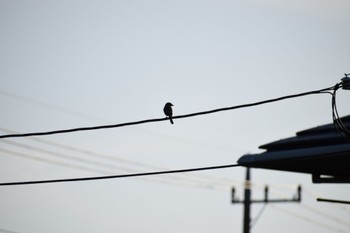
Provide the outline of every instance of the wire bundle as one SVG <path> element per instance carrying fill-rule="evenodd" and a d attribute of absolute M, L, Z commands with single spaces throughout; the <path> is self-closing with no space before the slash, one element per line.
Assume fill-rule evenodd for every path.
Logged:
<path fill-rule="evenodd" d="M 334 126 L 337 130 L 342 136 L 346 141 L 350 142 L 350 130 L 348 130 L 342 121 L 340 117 L 337 109 L 336 100 L 336 96 L 337 90 L 343 87 L 343 82 L 336 84 L 332 93 L 332 112 L 333 122 Z"/>

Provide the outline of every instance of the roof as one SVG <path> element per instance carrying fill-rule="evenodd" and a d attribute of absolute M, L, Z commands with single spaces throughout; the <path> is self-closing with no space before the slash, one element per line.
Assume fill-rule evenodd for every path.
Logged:
<path fill-rule="evenodd" d="M 297 132 L 296 136 L 280 140 L 263 145 L 258 148 L 267 150 L 259 154 L 248 154 L 243 156 L 238 160 L 238 164 L 249 167 L 278 170 L 313 174 L 313 182 L 343 182 L 350 183 L 350 144 L 336 129 L 332 123 Z M 350 115 L 341 119 L 346 128 L 350 128 Z M 332 178 L 322 178 L 322 175 L 330 176 Z"/>

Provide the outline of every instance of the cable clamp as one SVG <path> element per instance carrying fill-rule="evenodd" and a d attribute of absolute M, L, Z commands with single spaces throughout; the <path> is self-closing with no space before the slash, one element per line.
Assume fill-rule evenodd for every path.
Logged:
<path fill-rule="evenodd" d="M 341 79 L 342 81 L 342 89 L 346 90 L 350 90 L 350 76 L 349 78 L 350 73 L 346 74 L 345 72 L 345 77 Z"/>

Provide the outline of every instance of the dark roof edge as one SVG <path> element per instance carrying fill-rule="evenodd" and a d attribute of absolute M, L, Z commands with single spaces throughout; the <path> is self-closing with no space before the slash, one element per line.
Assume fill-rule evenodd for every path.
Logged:
<path fill-rule="evenodd" d="M 254 166 L 260 163 L 272 162 L 276 161 L 277 162 L 281 162 L 291 160 L 295 160 L 303 158 L 308 158 L 324 156 L 333 155 L 339 153 L 348 153 L 350 149 L 350 143 L 346 144 L 329 146 L 317 147 L 299 149 L 283 151 L 278 151 L 266 152 L 259 154 L 248 154 L 244 155 L 238 159 L 237 163 L 242 166 Z"/>

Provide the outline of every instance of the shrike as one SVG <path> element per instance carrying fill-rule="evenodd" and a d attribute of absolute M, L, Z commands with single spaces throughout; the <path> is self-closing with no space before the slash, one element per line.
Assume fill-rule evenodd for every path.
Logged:
<path fill-rule="evenodd" d="M 172 119 L 173 113 L 172 108 L 173 104 L 169 102 L 167 103 L 166 103 L 163 110 L 165 115 L 168 117 L 169 117 L 171 124 L 175 124 L 174 123 Z"/>

